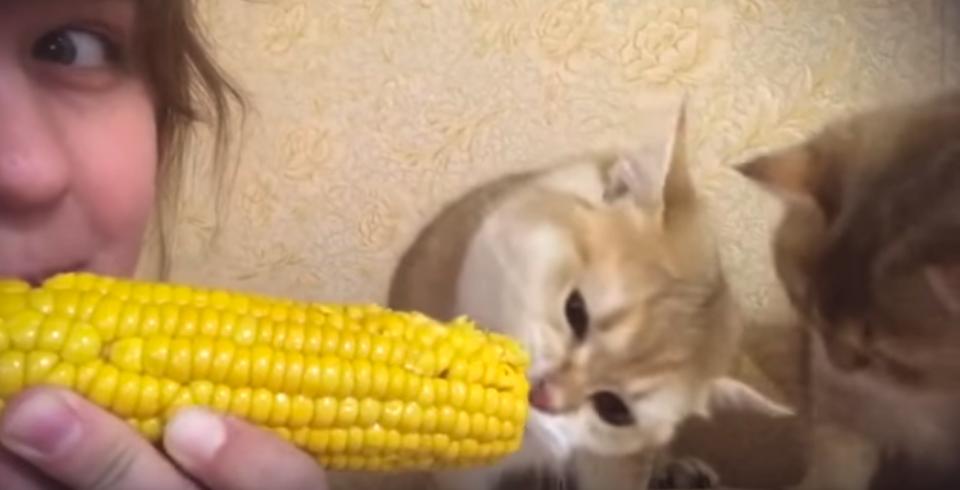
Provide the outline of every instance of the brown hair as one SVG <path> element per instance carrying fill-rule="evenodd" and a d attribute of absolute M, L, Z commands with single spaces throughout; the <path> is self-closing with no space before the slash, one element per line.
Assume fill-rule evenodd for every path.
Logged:
<path fill-rule="evenodd" d="M 153 92 L 157 117 L 159 160 L 157 179 L 157 200 L 154 231 L 157 239 L 159 276 L 166 277 L 170 271 L 170 250 L 174 241 L 172 226 L 181 198 L 189 145 L 195 140 L 197 123 L 206 122 L 210 127 L 213 144 L 210 172 L 217 196 L 221 198 L 232 169 L 226 150 L 231 142 L 234 104 L 243 112 L 245 102 L 236 85 L 231 82 L 212 56 L 197 15 L 195 0 L 138 0 L 138 28 L 142 67 Z"/>

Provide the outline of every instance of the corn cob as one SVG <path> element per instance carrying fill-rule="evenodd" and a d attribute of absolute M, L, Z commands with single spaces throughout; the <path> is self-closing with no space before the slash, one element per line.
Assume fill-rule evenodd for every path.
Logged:
<path fill-rule="evenodd" d="M 464 317 L 444 324 L 414 312 L 397 312 L 371 305 L 335 305 L 301 302 L 219 290 L 121 279 L 82 273 L 69 273 L 53 277 L 37 288 L 18 280 L 0 280 L 0 404 L 27 387 L 42 384 L 65 386 L 121 417 L 154 443 L 159 440 L 164 425 L 182 406 L 203 406 L 247 420 L 269 429 L 313 455 L 326 469 L 399 470 L 486 465 L 519 449 L 527 412 L 526 354 L 509 338 L 479 330 Z"/>

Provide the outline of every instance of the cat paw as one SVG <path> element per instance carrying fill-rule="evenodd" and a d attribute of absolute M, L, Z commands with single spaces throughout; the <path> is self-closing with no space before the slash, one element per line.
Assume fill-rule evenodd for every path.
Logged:
<path fill-rule="evenodd" d="M 707 463 L 695 458 L 680 458 L 671 460 L 656 468 L 648 486 L 649 490 L 685 489 L 706 489 L 719 487 L 720 477 Z"/>

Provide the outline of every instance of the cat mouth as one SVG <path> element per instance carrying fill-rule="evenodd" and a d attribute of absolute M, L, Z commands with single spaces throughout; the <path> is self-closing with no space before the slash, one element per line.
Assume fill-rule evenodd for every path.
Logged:
<path fill-rule="evenodd" d="M 564 399 L 562 394 L 558 393 L 555 388 L 551 388 L 550 384 L 545 380 L 541 380 L 533 383 L 529 392 L 528 399 L 529 404 L 535 410 L 544 414 L 551 415 L 558 415 L 562 413 L 570 411 L 571 407 L 564 403 Z"/>
<path fill-rule="evenodd" d="M 556 411 L 552 402 L 552 397 L 547 387 L 545 382 L 541 381 L 533 384 L 529 392 L 529 402 L 532 407 L 540 412 L 549 413 L 553 413 Z"/>

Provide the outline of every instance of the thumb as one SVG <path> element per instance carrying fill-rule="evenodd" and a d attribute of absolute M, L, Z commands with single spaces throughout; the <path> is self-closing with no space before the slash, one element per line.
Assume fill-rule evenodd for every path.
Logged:
<path fill-rule="evenodd" d="M 197 489 L 193 483 L 177 471 L 175 467 L 126 423 L 72 392 L 52 387 L 38 387 L 27 390 L 8 404 L 0 418 L 0 441 L 5 449 L 32 464 L 41 474 L 58 481 L 70 488 L 112 490 L 135 488 L 140 489 Z"/>
<path fill-rule="evenodd" d="M 325 473 L 315 460 L 306 453 L 273 433 L 231 417 L 220 416 L 200 408 L 184 408 L 167 425 L 164 436 L 164 445 L 167 452 L 187 473 L 210 488 L 218 490 L 259 490 L 265 488 L 274 488 L 286 490 L 327 490 Z"/>

